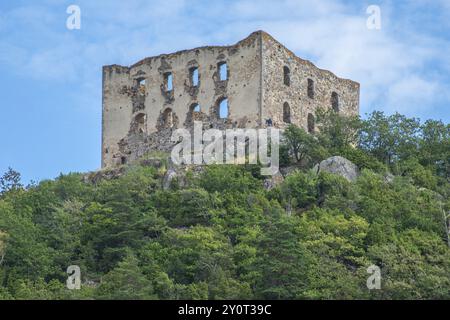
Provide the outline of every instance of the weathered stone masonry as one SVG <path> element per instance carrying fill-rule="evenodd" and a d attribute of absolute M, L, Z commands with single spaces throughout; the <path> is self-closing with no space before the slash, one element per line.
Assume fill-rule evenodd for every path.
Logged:
<path fill-rule="evenodd" d="M 153 150 L 170 151 L 172 145 L 170 141 L 172 130 L 179 128 L 191 128 L 194 120 L 202 120 L 206 128 L 257 128 L 269 126 L 284 128 L 291 122 L 311 132 L 315 130 L 315 113 L 318 108 L 333 109 L 337 112 L 348 115 L 359 114 L 359 83 L 339 78 L 329 71 L 319 69 L 308 61 L 299 58 L 265 32 L 259 31 L 232 46 L 210 46 L 147 58 L 129 67 L 115 65 L 103 67 L 102 167 L 110 167 L 135 161 L 146 153 Z"/>

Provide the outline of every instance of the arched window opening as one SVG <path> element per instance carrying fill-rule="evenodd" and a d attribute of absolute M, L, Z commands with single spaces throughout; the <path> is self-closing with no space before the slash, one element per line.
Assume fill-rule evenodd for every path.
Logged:
<path fill-rule="evenodd" d="M 127 163 L 127 158 L 124 156 L 122 156 L 121 159 L 121 164 L 124 165 Z"/>
<path fill-rule="evenodd" d="M 336 92 L 332 92 L 331 99 L 331 104 L 332 108 L 335 112 L 339 112 L 339 96 Z"/>
<path fill-rule="evenodd" d="M 190 106 L 189 111 L 189 112 L 187 116 L 188 121 L 192 122 L 195 121 L 201 121 L 201 108 L 199 104 L 198 103 L 194 103 Z"/>
<path fill-rule="evenodd" d="M 137 84 L 138 87 L 145 86 L 146 82 L 146 79 L 144 78 L 139 78 L 136 80 Z"/>
<path fill-rule="evenodd" d="M 229 116 L 229 112 L 228 99 L 226 98 L 224 98 L 220 100 L 218 105 L 219 109 L 218 111 L 218 115 L 220 119 L 227 119 Z"/>
<path fill-rule="evenodd" d="M 225 62 L 220 62 L 219 64 L 218 62 L 219 76 L 220 81 L 224 81 L 228 79 L 228 70 L 227 63 Z"/>
<path fill-rule="evenodd" d="M 191 86 L 196 87 L 199 85 L 199 74 L 198 67 L 194 67 L 190 69 L 190 74 Z"/>
<path fill-rule="evenodd" d="M 144 95 L 146 87 L 145 88 L 146 83 L 146 79 L 144 78 L 139 78 L 137 79 L 136 80 L 136 86 L 139 93 L 139 94 Z"/>
<path fill-rule="evenodd" d="M 290 69 L 286 66 L 285 65 L 283 69 L 284 77 L 284 83 L 286 86 L 290 86 Z"/>
<path fill-rule="evenodd" d="M 136 129 L 138 133 L 145 133 L 145 127 L 146 119 L 146 115 L 142 113 L 141 113 L 137 115 L 136 115 L 135 119 L 135 123 Z"/>
<path fill-rule="evenodd" d="M 310 133 L 314 133 L 315 129 L 315 116 L 314 118 L 313 114 L 309 113 L 307 118 L 308 132 Z"/>
<path fill-rule="evenodd" d="M 291 123 L 291 112 L 289 104 L 286 101 L 283 106 L 283 122 L 286 123 Z"/>
<path fill-rule="evenodd" d="M 308 79 L 307 93 L 309 98 L 312 99 L 314 99 L 315 92 L 314 91 L 314 81 L 312 79 Z"/>
<path fill-rule="evenodd" d="M 163 116 L 163 127 L 166 128 L 172 128 L 173 126 L 173 114 L 172 109 L 168 108 L 164 111 Z"/>
<path fill-rule="evenodd" d="M 191 107 L 191 111 L 194 113 L 200 113 L 201 111 L 200 105 L 198 104 L 193 104 Z"/>
<path fill-rule="evenodd" d="M 167 92 L 169 92 L 173 90 L 173 74 L 170 72 L 164 74 L 164 85 Z"/>

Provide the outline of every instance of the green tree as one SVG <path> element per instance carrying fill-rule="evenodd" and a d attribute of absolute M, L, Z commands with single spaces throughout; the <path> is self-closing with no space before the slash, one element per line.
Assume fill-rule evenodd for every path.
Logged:
<path fill-rule="evenodd" d="M 156 298 L 153 292 L 153 288 L 150 281 L 145 277 L 140 268 L 138 259 L 131 252 L 116 267 L 102 278 L 102 281 L 97 291 L 97 295 L 99 299 L 130 300 L 154 299 Z"/>
<path fill-rule="evenodd" d="M 327 149 L 332 154 L 338 154 L 343 149 L 348 147 L 357 145 L 359 137 L 359 131 L 362 125 L 361 120 L 356 116 L 344 116 L 332 110 L 317 110 L 317 122 L 320 130 L 317 136 L 319 144 Z"/>
<path fill-rule="evenodd" d="M 283 133 L 283 138 L 285 149 L 288 154 L 292 154 L 296 162 L 307 166 L 312 163 L 317 162 L 321 160 L 326 157 L 326 152 L 323 147 L 318 144 L 317 139 L 315 139 L 313 135 L 306 133 L 305 130 L 294 125 L 289 125 L 287 129 Z"/>
<path fill-rule="evenodd" d="M 304 298 L 304 291 L 308 287 L 307 274 L 311 257 L 300 242 L 295 232 L 295 225 L 291 222 L 292 218 L 286 217 L 282 212 L 273 212 L 262 225 L 263 236 L 258 245 L 258 261 L 255 266 L 261 273 L 261 277 L 258 281 L 255 289 L 257 298 L 268 299 L 295 299 Z"/>
<path fill-rule="evenodd" d="M 360 147 L 376 157 L 388 166 L 392 166 L 395 162 L 399 160 L 417 156 L 420 130 L 420 120 L 413 118 L 408 118 L 397 113 L 390 116 L 385 116 L 383 112 L 376 111 L 371 114 L 367 120 L 363 121 L 360 137 Z"/>
<path fill-rule="evenodd" d="M 419 160 L 421 164 L 427 168 L 431 168 L 436 174 L 438 176 L 448 180 L 450 177 L 450 124 L 445 125 L 442 121 L 428 120 L 421 126 L 421 138 L 419 142 L 420 150 Z"/>
<path fill-rule="evenodd" d="M 279 192 L 278 199 L 285 207 L 288 213 L 292 213 L 293 209 L 306 209 L 317 203 L 318 197 L 319 196 L 318 181 L 317 175 L 311 172 L 303 173 L 305 172 L 297 171 L 287 177 L 282 185 L 278 188 Z"/>
<path fill-rule="evenodd" d="M 22 189 L 24 187 L 21 183 L 21 177 L 20 173 L 14 170 L 10 167 L 9 167 L 7 172 L 4 173 L 0 178 L 0 195 L 10 191 Z"/>

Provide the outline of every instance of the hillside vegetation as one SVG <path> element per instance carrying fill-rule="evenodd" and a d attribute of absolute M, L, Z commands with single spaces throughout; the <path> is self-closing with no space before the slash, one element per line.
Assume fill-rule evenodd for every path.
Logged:
<path fill-rule="evenodd" d="M 23 186 L 18 173 L 10 169 L 0 180 L 0 299 L 353 299 L 450 299 L 449 197 L 450 141 L 450 126 L 438 121 L 421 122 L 398 115 L 388 116 L 376 111 L 365 120 L 341 117 L 333 113 L 323 113 L 317 118 L 321 132 L 311 136 L 293 125 L 286 132 L 286 142 L 281 149 L 282 165 L 297 168 L 272 190 L 266 190 L 258 166 L 208 166 L 199 174 L 187 173 L 187 185 L 180 187 L 175 181 L 167 191 L 160 186 L 164 170 L 148 166 L 130 166 L 117 178 L 86 182 L 83 174 L 64 174 L 54 180 Z M 352 183 L 339 176 L 311 171 L 313 165 L 332 155 L 342 155 L 360 167 L 361 174 L 356 182 Z M 70 265 L 81 266 L 82 290 L 66 289 L 67 269 Z M 380 290 L 369 290 L 366 285 L 370 265 L 380 266 L 382 278 Z"/>

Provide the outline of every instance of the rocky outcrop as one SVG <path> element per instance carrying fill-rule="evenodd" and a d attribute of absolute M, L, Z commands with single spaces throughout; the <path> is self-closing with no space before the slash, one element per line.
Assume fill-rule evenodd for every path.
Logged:
<path fill-rule="evenodd" d="M 339 156 L 335 156 L 327 159 L 323 161 L 319 164 L 315 166 L 313 170 L 318 173 L 323 171 L 342 176 L 349 181 L 352 182 L 356 181 L 356 180 L 359 175 L 359 171 L 357 166 L 353 163 L 347 159 Z"/>
<path fill-rule="evenodd" d="M 172 168 L 168 170 L 167 171 L 163 179 L 163 184 L 162 182 L 163 188 L 164 190 L 168 190 L 171 187 L 172 181 L 178 178 L 178 176 L 177 172 L 173 169 Z"/>
<path fill-rule="evenodd" d="M 97 171 L 88 173 L 83 175 L 83 180 L 85 183 L 89 183 L 96 184 L 102 180 L 110 180 L 120 178 L 126 171 L 126 167 L 124 166 L 120 166 L 122 167 L 104 169 Z"/>
<path fill-rule="evenodd" d="M 270 190 L 281 184 L 284 180 L 284 178 L 282 174 L 280 173 L 278 173 L 264 180 L 264 187 L 266 190 Z"/>
<path fill-rule="evenodd" d="M 383 177 L 385 182 L 388 183 L 393 183 L 393 182 L 395 178 L 395 176 L 394 175 L 390 173 L 386 173 Z"/>

